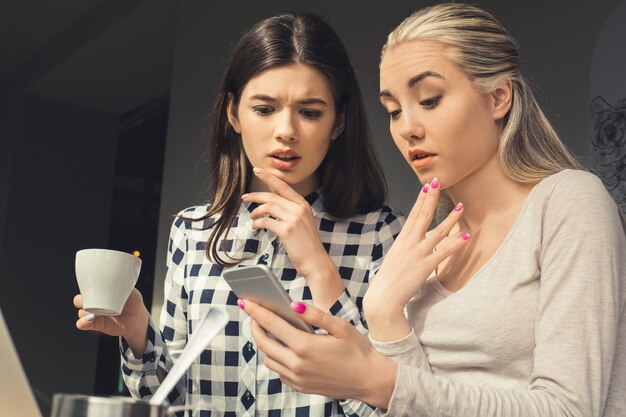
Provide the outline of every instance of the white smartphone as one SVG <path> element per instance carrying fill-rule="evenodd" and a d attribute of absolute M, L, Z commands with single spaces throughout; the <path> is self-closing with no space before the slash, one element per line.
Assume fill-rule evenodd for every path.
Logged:
<path fill-rule="evenodd" d="M 268 267 L 264 265 L 249 266 L 236 268 L 224 272 L 223 277 L 230 286 L 238 298 L 248 299 L 270 310 L 285 320 L 293 326 L 299 329 L 307 332 L 314 333 L 313 328 L 299 317 L 291 309 L 290 305 L 292 301 L 290 297 L 278 279 Z"/>

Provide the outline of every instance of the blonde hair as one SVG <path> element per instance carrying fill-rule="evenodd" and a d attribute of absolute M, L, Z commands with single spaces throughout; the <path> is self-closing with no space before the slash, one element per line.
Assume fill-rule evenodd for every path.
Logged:
<path fill-rule="evenodd" d="M 539 106 L 530 87 L 522 73 L 518 51 L 518 44 L 493 15 L 479 8 L 465 4 L 445 3 L 422 9 L 412 14 L 390 33 L 381 53 L 381 61 L 387 52 L 403 43 L 420 40 L 435 41 L 444 45 L 446 54 L 468 77 L 480 93 L 487 94 L 508 78 L 512 84 L 512 106 L 504 119 L 499 148 L 499 156 L 505 174 L 513 180 L 524 183 L 537 181 L 567 168 L 581 169 L 580 165 L 565 146 Z"/>

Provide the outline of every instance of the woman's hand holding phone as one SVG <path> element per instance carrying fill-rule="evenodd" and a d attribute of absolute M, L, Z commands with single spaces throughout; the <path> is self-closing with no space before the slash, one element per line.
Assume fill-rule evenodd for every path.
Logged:
<path fill-rule="evenodd" d="M 249 300 L 243 300 L 241 307 L 254 319 L 251 325 L 252 334 L 259 349 L 265 353 L 264 364 L 270 369 L 278 373 L 282 382 L 301 392 L 318 394 L 338 399 L 347 398 L 354 398 L 375 406 L 386 408 L 394 388 L 397 375 L 397 364 L 374 349 L 367 337 L 362 335 L 347 320 L 327 314 L 315 307 L 299 302 L 292 302 L 292 308 L 302 320 L 311 325 L 325 330 L 329 333 L 325 335 L 307 333 L 295 328 L 272 312 Z M 276 336 L 282 343 L 268 336 L 268 332 Z"/>

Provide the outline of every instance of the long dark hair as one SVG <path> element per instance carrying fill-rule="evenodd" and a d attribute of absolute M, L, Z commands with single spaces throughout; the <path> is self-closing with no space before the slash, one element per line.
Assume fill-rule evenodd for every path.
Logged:
<path fill-rule="evenodd" d="M 261 21 L 245 31 L 234 46 L 210 116 L 211 130 L 211 142 L 209 150 L 210 165 L 211 205 L 208 213 L 199 220 L 206 219 L 219 213 L 219 217 L 212 225 L 213 230 L 206 245 L 206 255 L 213 261 L 223 266 L 231 266 L 241 261 L 226 254 L 228 260 L 223 257 L 217 243 L 229 230 L 238 212 L 242 194 L 246 192 L 249 182 L 252 168 L 245 155 L 240 137 L 232 128 L 227 119 L 228 94 L 233 94 L 234 104 L 238 104 L 245 85 L 252 77 L 267 69 L 298 63 L 306 64 L 317 70 L 327 78 L 334 98 L 338 116 L 343 113 L 345 120 L 344 131 L 331 143 L 325 158 L 316 171 L 323 188 L 325 210 L 336 218 L 345 218 L 357 212 L 370 211 L 381 207 L 386 199 L 387 190 L 382 168 L 374 150 L 357 79 L 344 46 L 330 25 L 320 17 L 307 13 L 285 13 Z"/>

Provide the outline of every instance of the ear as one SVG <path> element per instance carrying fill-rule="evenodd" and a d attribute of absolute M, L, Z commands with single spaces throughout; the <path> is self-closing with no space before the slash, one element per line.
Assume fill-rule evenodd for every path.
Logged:
<path fill-rule="evenodd" d="M 236 104 L 234 99 L 234 95 L 229 92 L 227 99 L 227 117 L 230 124 L 235 132 L 239 134 L 241 133 L 241 129 L 237 114 Z"/>
<path fill-rule="evenodd" d="M 506 79 L 497 86 L 490 94 L 490 100 L 492 115 L 495 120 L 500 120 L 504 118 L 510 110 L 512 103 L 512 83 L 510 79 Z"/>
<path fill-rule="evenodd" d="M 342 134 L 345 129 L 345 107 L 344 110 L 338 115 L 336 119 L 335 124 L 331 133 L 330 140 L 334 140 Z"/>

